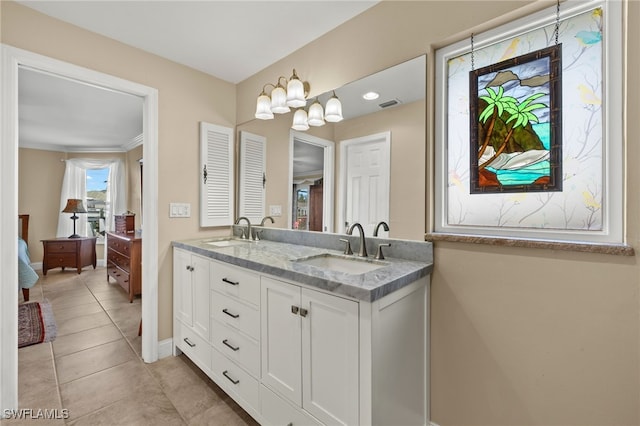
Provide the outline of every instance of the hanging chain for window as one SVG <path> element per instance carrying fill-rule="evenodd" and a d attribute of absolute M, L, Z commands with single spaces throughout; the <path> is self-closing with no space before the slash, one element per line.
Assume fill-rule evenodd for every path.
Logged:
<path fill-rule="evenodd" d="M 560 0 L 557 0 L 556 11 L 555 35 L 555 41 L 556 47 L 559 43 L 559 37 L 560 17 Z"/>
<path fill-rule="evenodd" d="M 471 69 L 472 71 L 475 70 L 475 66 L 474 49 L 474 35 L 475 34 L 471 33 Z"/>

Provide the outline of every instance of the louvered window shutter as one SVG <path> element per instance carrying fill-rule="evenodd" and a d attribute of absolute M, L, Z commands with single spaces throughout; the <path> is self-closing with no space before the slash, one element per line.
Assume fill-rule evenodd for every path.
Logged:
<path fill-rule="evenodd" d="M 233 134 L 233 129 L 208 123 L 201 122 L 200 131 L 201 158 L 200 171 L 200 227 L 224 226 L 233 225 L 234 193 L 234 166 L 233 155 L 234 151 Z"/>
<path fill-rule="evenodd" d="M 266 166 L 266 138 L 262 136 L 257 135 L 246 132 L 240 132 L 240 170 L 239 183 L 240 187 L 239 204 L 239 217 L 244 216 L 248 218 L 252 223 L 259 223 L 265 215 L 265 192 L 266 178 L 265 174 Z"/>

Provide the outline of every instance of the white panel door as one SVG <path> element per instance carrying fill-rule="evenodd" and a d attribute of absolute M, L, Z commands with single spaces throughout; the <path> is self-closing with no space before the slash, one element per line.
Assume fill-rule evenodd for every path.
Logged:
<path fill-rule="evenodd" d="M 359 421 L 359 345 L 358 322 L 358 303 L 345 299 L 302 288 L 302 307 L 306 312 L 302 311 L 303 408 L 325 424 L 357 425 Z"/>
<path fill-rule="evenodd" d="M 239 217 L 245 216 L 253 223 L 259 223 L 265 215 L 266 155 L 266 138 L 262 136 L 257 135 L 246 132 L 240 132 L 240 157 L 239 196 Z"/>
<path fill-rule="evenodd" d="M 385 133 L 341 142 L 345 145 L 343 153 L 346 157 L 343 162 L 344 167 L 343 171 L 346 181 L 344 196 L 345 214 L 344 232 L 352 224 L 357 222 L 362 225 L 367 235 L 372 235 L 376 224 L 381 221 L 389 222 L 390 155 L 390 133 Z"/>
<path fill-rule="evenodd" d="M 201 162 L 200 166 L 200 226 L 204 227 L 232 225 L 234 220 L 234 155 L 233 129 L 208 123 L 200 122 L 200 131 Z"/>
<path fill-rule="evenodd" d="M 300 288 L 296 286 L 270 279 L 265 277 L 261 277 L 261 314 L 262 382 L 281 394 L 298 406 L 302 406 L 301 339 L 301 328 L 299 311 L 300 303 Z"/>

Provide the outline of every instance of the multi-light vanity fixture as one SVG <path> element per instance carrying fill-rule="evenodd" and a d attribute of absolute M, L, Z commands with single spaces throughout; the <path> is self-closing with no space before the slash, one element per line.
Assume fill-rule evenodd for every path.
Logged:
<path fill-rule="evenodd" d="M 276 85 L 269 83 L 264 85 L 261 93 L 257 99 L 257 103 L 255 117 L 264 120 L 273 119 L 275 114 L 281 114 L 290 112 L 292 108 L 297 108 L 294 114 L 292 128 L 296 130 L 304 131 L 309 129 L 309 126 L 321 126 L 327 122 L 338 122 L 342 120 L 342 106 L 334 91 L 331 98 L 327 102 L 324 110 L 317 97 L 306 112 L 305 107 L 307 103 L 306 97 L 309 91 L 309 83 L 300 81 L 294 68 L 293 74 L 288 81 L 284 76 L 279 77 Z M 267 96 L 266 89 L 269 85 L 273 87 L 271 93 Z M 286 89 L 281 82 L 284 78 L 286 85 Z"/>

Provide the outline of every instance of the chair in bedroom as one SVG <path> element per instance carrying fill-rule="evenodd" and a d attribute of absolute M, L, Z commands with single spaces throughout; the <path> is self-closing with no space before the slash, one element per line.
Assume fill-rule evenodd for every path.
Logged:
<path fill-rule="evenodd" d="M 25 302 L 29 301 L 29 289 L 38 281 L 39 277 L 37 273 L 32 269 L 28 249 L 28 237 L 29 215 L 19 215 L 19 232 L 20 232 L 18 240 L 18 286 L 22 289 L 23 297 Z"/>

